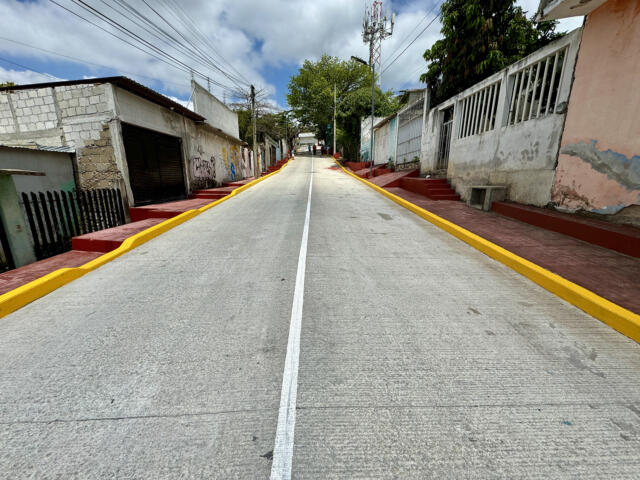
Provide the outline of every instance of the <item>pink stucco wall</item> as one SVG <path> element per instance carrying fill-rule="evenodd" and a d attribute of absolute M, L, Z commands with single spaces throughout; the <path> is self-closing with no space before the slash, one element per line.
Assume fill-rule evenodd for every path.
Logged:
<path fill-rule="evenodd" d="M 616 213 L 628 206 L 640 204 L 640 0 L 610 0 L 587 16 L 583 33 L 560 151 L 552 195 L 552 200 L 558 207 L 573 210 L 578 209 L 607 214 Z"/>

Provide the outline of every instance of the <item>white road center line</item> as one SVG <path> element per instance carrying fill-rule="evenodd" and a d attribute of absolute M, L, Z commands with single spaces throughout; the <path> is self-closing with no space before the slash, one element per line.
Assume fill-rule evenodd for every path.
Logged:
<path fill-rule="evenodd" d="M 299 362 L 301 323 L 302 319 L 307 249 L 312 191 L 314 162 L 312 157 L 308 197 L 305 220 L 300 248 L 290 323 L 290 327 L 284 369 L 280 403 L 271 474 L 270 479 L 275 480 L 287 480 L 291 478 L 296 412 L 297 383 Z"/>

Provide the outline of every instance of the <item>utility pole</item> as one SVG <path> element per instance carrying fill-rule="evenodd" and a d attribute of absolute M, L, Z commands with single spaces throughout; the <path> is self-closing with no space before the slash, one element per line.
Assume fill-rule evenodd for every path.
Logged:
<path fill-rule="evenodd" d="M 371 114 L 370 151 L 369 155 L 370 165 L 370 178 L 373 178 L 374 148 L 374 114 L 375 102 L 374 98 L 375 92 L 375 68 L 376 62 L 380 67 L 381 49 L 381 44 L 383 39 L 392 35 L 395 21 L 395 14 L 391 14 L 390 28 L 387 28 L 387 14 L 383 16 L 382 7 L 382 1 L 378 0 L 374 0 L 372 6 L 371 10 L 366 9 L 363 24 L 363 42 L 369 44 L 369 54 L 370 52 L 369 64 L 372 74 Z"/>
<path fill-rule="evenodd" d="M 334 102 L 333 123 L 333 145 L 332 154 L 335 155 L 336 151 L 336 137 L 337 133 L 336 128 L 336 119 L 337 101 L 336 84 L 334 81 Z"/>
<path fill-rule="evenodd" d="M 256 100 L 255 87 L 251 84 L 251 101 L 252 123 L 252 142 L 253 146 L 254 168 L 254 177 L 258 178 L 261 170 L 260 163 L 257 152 L 257 136 L 256 127 L 257 123 L 256 114 Z"/>
<path fill-rule="evenodd" d="M 211 92 L 211 86 L 210 79 L 211 78 L 207 77 L 207 89 L 210 94 Z"/>

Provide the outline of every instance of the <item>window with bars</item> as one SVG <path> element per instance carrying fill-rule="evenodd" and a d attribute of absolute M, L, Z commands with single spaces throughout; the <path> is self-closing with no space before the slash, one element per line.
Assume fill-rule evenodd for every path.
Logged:
<path fill-rule="evenodd" d="M 462 138 L 489 131 L 495 128 L 497 106 L 500 93 L 501 81 L 499 80 L 468 96 L 462 99 L 460 103 L 461 115 L 460 126 L 458 138 Z"/>
<path fill-rule="evenodd" d="M 510 75 L 512 88 L 511 92 L 508 125 L 512 125 L 541 117 L 554 112 L 558 99 L 558 94 L 564 65 L 567 51 L 566 47 Z"/>

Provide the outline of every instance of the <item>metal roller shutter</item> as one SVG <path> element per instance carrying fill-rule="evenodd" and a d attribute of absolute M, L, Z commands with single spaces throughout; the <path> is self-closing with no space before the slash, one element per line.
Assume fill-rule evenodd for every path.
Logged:
<path fill-rule="evenodd" d="M 142 128 L 122 123 L 122 132 L 131 186 L 135 205 L 141 205 L 181 199 L 186 197 L 184 181 L 183 165 L 180 139 Z"/>

